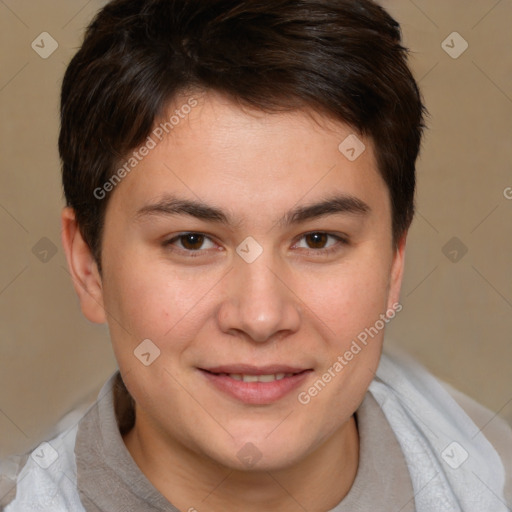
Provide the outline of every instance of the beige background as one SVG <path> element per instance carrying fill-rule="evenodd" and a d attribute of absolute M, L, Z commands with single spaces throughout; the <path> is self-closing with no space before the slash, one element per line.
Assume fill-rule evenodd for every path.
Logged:
<path fill-rule="evenodd" d="M 386 0 L 382 2 L 402 25 L 406 45 L 412 49 L 411 62 L 431 114 L 418 173 L 418 214 L 410 233 L 401 312 L 388 331 L 388 343 L 402 346 L 437 375 L 512 421 L 512 201 L 504 196 L 512 185 L 512 66 L 510 30 L 512 1 L 508 0 Z M 0 457 L 36 445 L 63 414 L 85 399 L 94 395 L 115 366 L 106 327 L 90 324 L 81 315 L 60 248 L 59 212 L 62 205 L 57 147 L 59 87 L 66 65 L 80 43 L 84 27 L 103 2 L 96 0 L 0 0 L 0 155 L 0 225 L 2 235 L 0 249 Z M 48 59 L 42 59 L 30 46 L 41 32 L 49 32 L 60 46 Z M 443 50 L 441 43 L 456 30 L 470 46 L 455 60 Z M 40 261 L 31 250 L 39 242 L 38 251 L 47 250 L 47 262 Z M 460 41 L 447 39 L 453 51 L 460 49 Z M 460 256 L 462 243 L 468 251 L 457 263 L 449 260 Z M 443 252 L 444 245 L 455 236 L 459 240 Z M 58 251 L 51 258 L 52 243 Z"/>

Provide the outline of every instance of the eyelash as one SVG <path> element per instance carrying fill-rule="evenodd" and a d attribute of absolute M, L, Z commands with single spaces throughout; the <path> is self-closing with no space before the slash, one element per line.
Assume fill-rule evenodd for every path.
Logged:
<path fill-rule="evenodd" d="M 340 250 L 342 245 L 343 246 L 349 245 L 349 241 L 347 237 L 327 232 L 317 231 L 311 231 L 300 236 L 299 241 L 308 235 L 319 234 L 324 234 L 337 240 L 338 243 L 330 247 L 317 249 L 305 249 L 309 252 L 324 255 L 329 255 Z M 184 232 L 162 243 L 165 248 L 172 247 L 174 242 L 188 235 L 199 235 L 211 240 L 211 237 L 204 233 L 198 232 Z M 201 257 L 204 250 L 199 249 L 197 250 L 191 250 L 173 247 L 171 250 L 178 252 L 185 253 L 189 257 Z"/>

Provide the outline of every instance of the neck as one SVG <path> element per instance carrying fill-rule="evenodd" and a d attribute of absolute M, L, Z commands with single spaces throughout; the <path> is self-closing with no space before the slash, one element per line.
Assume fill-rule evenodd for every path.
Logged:
<path fill-rule="evenodd" d="M 152 431 L 141 416 L 137 415 L 135 426 L 124 438 L 125 445 L 140 469 L 159 492 L 178 509 L 192 512 L 215 511 L 237 512 L 242 509 L 246 512 L 274 511 L 285 512 L 324 512 L 333 508 L 346 496 L 356 476 L 359 456 L 359 441 L 356 423 L 353 416 L 330 437 L 298 463 L 285 469 L 266 471 L 239 471 L 224 466 L 207 457 L 202 457 L 182 445 L 162 438 Z"/>

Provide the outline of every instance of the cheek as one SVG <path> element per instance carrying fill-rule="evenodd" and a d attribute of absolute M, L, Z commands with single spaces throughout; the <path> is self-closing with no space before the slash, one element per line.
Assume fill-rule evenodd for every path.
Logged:
<path fill-rule="evenodd" d="M 389 277 L 386 266 L 382 262 L 376 261 L 371 265 L 361 260 L 360 264 L 346 266 L 338 271 L 334 271 L 327 277 L 314 283 L 308 282 L 305 287 L 307 300 L 305 302 L 318 317 L 329 329 L 330 336 L 335 344 L 344 344 L 366 328 L 374 324 L 381 314 L 386 311 L 389 282 Z"/>
<path fill-rule="evenodd" d="M 159 346 L 175 353 L 182 351 L 205 322 L 206 309 L 210 304 L 208 299 L 212 295 L 211 290 L 223 276 L 217 272 L 202 272 L 196 268 L 175 268 L 161 260 L 149 263 L 142 258 L 132 258 L 117 259 L 119 264 L 107 275 L 104 288 L 105 306 L 110 315 L 109 323 L 113 345 L 126 347 L 129 338 L 134 349 L 142 340 L 149 338 Z M 172 339 L 172 346 L 168 345 Z"/>
<path fill-rule="evenodd" d="M 176 302 L 176 297 L 179 293 L 178 288 L 171 288 L 164 279 L 157 280 L 152 279 L 151 272 L 142 272 L 137 270 L 137 265 L 133 264 L 130 268 L 119 270 L 109 276 L 105 289 L 106 300 L 105 304 L 112 318 L 111 324 L 115 327 L 117 319 L 134 338 L 149 338 L 156 337 L 163 325 L 168 325 L 171 321 L 169 316 Z M 169 308 L 168 304 L 173 304 Z"/>
<path fill-rule="evenodd" d="M 314 418 L 312 427 L 326 437 L 332 434 L 359 406 L 373 377 L 380 359 L 384 329 L 375 329 L 376 322 L 383 323 L 379 316 L 387 310 L 388 276 L 384 265 L 378 263 L 371 267 L 365 264 L 351 266 L 347 271 L 336 273 L 330 285 L 316 291 L 310 296 L 312 303 L 316 302 L 316 307 L 311 306 L 312 310 L 319 312 L 320 323 L 327 325 L 324 350 L 319 352 L 319 366 L 316 380 L 300 391 L 301 395 L 297 397 L 299 409 L 310 418 Z"/>

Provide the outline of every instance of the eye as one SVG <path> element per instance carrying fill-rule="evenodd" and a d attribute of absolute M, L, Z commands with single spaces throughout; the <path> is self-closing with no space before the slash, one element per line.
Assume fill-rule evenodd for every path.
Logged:
<path fill-rule="evenodd" d="M 174 246 L 181 250 L 188 252 L 196 252 L 203 250 L 214 248 L 216 246 L 207 235 L 200 233 L 192 232 L 188 232 L 177 235 L 163 244 L 166 246 Z"/>
<path fill-rule="evenodd" d="M 324 232 L 312 232 L 302 235 L 300 240 L 304 240 L 306 243 L 306 247 L 300 247 L 300 243 L 295 245 L 297 247 L 306 249 L 315 252 L 327 253 L 334 252 L 341 249 L 343 246 L 348 244 L 348 240 L 344 237 Z M 332 242 L 329 244 L 329 239 Z"/>
<path fill-rule="evenodd" d="M 188 256 L 193 257 L 199 256 L 209 249 L 215 249 L 216 245 L 208 235 L 196 232 L 186 232 L 173 237 L 163 243 L 164 247 L 169 248 L 179 253 L 183 253 Z M 294 248 L 299 248 L 317 254 L 329 254 L 340 250 L 344 245 L 348 245 L 348 239 L 345 237 L 325 232 L 311 232 L 302 235 L 299 242 L 295 244 Z M 304 246 L 302 240 L 306 245 Z"/>

